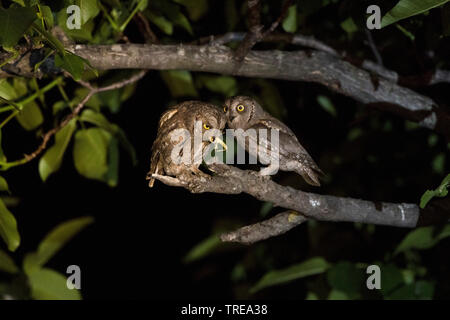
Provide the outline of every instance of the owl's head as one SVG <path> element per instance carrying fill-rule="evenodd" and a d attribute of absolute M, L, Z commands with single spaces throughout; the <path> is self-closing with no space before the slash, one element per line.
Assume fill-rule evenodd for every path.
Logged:
<path fill-rule="evenodd" d="M 192 117 L 187 118 L 187 125 L 195 134 L 200 127 L 197 125 L 201 125 L 201 131 L 202 137 L 207 137 L 206 142 L 212 142 L 221 144 L 226 148 L 223 142 L 219 137 L 221 136 L 226 124 L 227 119 L 223 112 L 216 106 L 212 104 L 211 105 L 203 102 L 191 105 L 188 110 L 192 113 Z"/>
<path fill-rule="evenodd" d="M 264 112 L 261 106 L 253 99 L 247 96 L 236 96 L 226 100 L 224 106 L 223 110 L 227 118 L 228 126 L 233 129 L 237 129 L 239 128 L 246 129 L 251 120 L 257 115 Z"/>
<path fill-rule="evenodd" d="M 224 114 L 220 110 L 217 106 L 204 103 L 201 107 L 196 110 L 195 115 L 195 121 L 202 121 L 203 132 L 208 130 L 215 129 L 222 131 L 225 127 L 226 123 L 226 118 Z"/>

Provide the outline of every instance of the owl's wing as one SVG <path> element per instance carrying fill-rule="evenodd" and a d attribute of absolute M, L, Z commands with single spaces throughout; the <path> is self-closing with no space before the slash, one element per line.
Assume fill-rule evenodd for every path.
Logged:
<path fill-rule="evenodd" d="M 262 119 L 251 127 L 257 131 L 260 129 L 274 129 L 279 131 L 279 141 L 278 146 L 270 141 L 270 130 L 267 134 L 267 139 L 258 139 L 259 146 L 264 148 L 267 150 L 279 151 L 279 156 L 285 160 L 292 160 L 298 163 L 299 167 L 297 171 L 309 184 L 316 185 L 320 185 L 318 176 L 324 174 L 303 146 L 299 142 L 295 135 L 287 126 L 277 119 Z"/>
<path fill-rule="evenodd" d="M 179 111 L 179 109 L 177 108 L 173 108 L 173 107 L 166 110 L 161 116 L 158 125 L 158 130 L 161 130 L 161 128 L 164 128 L 169 120 L 173 118 Z"/>
<path fill-rule="evenodd" d="M 149 180 L 149 187 L 153 187 L 155 180 L 156 179 L 152 178 L 152 174 L 158 174 L 160 173 L 162 168 L 160 163 L 161 151 L 159 147 L 160 143 L 160 139 L 157 137 L 152 146 L 152 150 L 150 168 L 149 172 L 147 174 L 146 179 Z"/>

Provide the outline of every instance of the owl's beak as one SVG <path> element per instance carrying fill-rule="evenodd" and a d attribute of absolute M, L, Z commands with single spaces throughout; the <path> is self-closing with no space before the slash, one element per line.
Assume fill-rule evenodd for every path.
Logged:
<path fill-rule="evenodd" d="M 220 144 L 224 149 L 225 151 L 227 150 L 227 146 L 223 140 L 217 137 L 215 137 L 214 143 L 216 144 Z"/>

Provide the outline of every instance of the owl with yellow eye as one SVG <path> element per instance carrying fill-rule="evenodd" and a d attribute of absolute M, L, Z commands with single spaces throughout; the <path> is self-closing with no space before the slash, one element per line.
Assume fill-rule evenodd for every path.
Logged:
<path fill-rule="evenodd" d="M 152 187 L 155 180 L 152 175 L 164 175 L 179 178 L 185 178 L 193 175 L 209 177 L 206 173 L 202 172 L 199 168 L 201 161 L 195 161 L 195 157 L 200 155 L 202 158 L 206 148 L 212 144 L 221 144 L 224 149 L 227 147 L 217 134 L 221 134 L 226 124 L 226 118 L 223 112 L 215 105 L 199 101 L 187 101 L 169 108 L 163 113 L 159 121 L 157 135 L 152 147 L 151 163 L 147 178 L 150 187 Z M 187 158 L 183 158 L 186 148 L 182 148 L 186 142 L 190 151 Z M 195 134 L 200 134 L 201 138 L 200 143 L 194 143 Z M 176 161 L 176 159 L 183 159 L 188 161 Z M 177 157 L 174 158 L 174 152 Z"/>
<path fill-rule="evenodd" d="M 244 130 L 253 129 L 258 133 L 253 138 L 250 134 L 245 142 L 245 148 L 252 156 L 257 157 L 257 150 L 248 147 L 252 145 L 248 139 L 257 139 L 255 145 L 262 146 L 269 149 L 278 151 L 279 163 L 279 169 L 283 171 L 293 171 L 302 176 L 307 183 L 316 186 L 320 186 L 319 176 L 323 173 L 308 153 L 302 146 L 293 132 L 283 123 L 269 114 L 252 98 L 245 96 L 236 96 L 226 100 L 224 105 L 223 110 L 227 117 L 228 126 L 232 129 L 240 129 Z M 273 130 L 277 130 L 279 134 L 278 146 L 271 144 L 270 140 L 266 140 L 262 141 L 259 136 L 260 129 Z M 267 137 L 271 137 L 269 133 Z"/>

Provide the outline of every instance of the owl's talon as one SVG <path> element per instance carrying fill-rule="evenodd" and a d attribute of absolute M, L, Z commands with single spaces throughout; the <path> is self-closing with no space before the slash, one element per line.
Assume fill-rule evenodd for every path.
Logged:
<path fill-rule="evenodd" d="M 173 177 L 156 174 L 151 174 L 151 177 L 162 182 L 163 183 L 170 186 L 184 186 L 184 183 L 180 180 L 176 178 Z"/>

